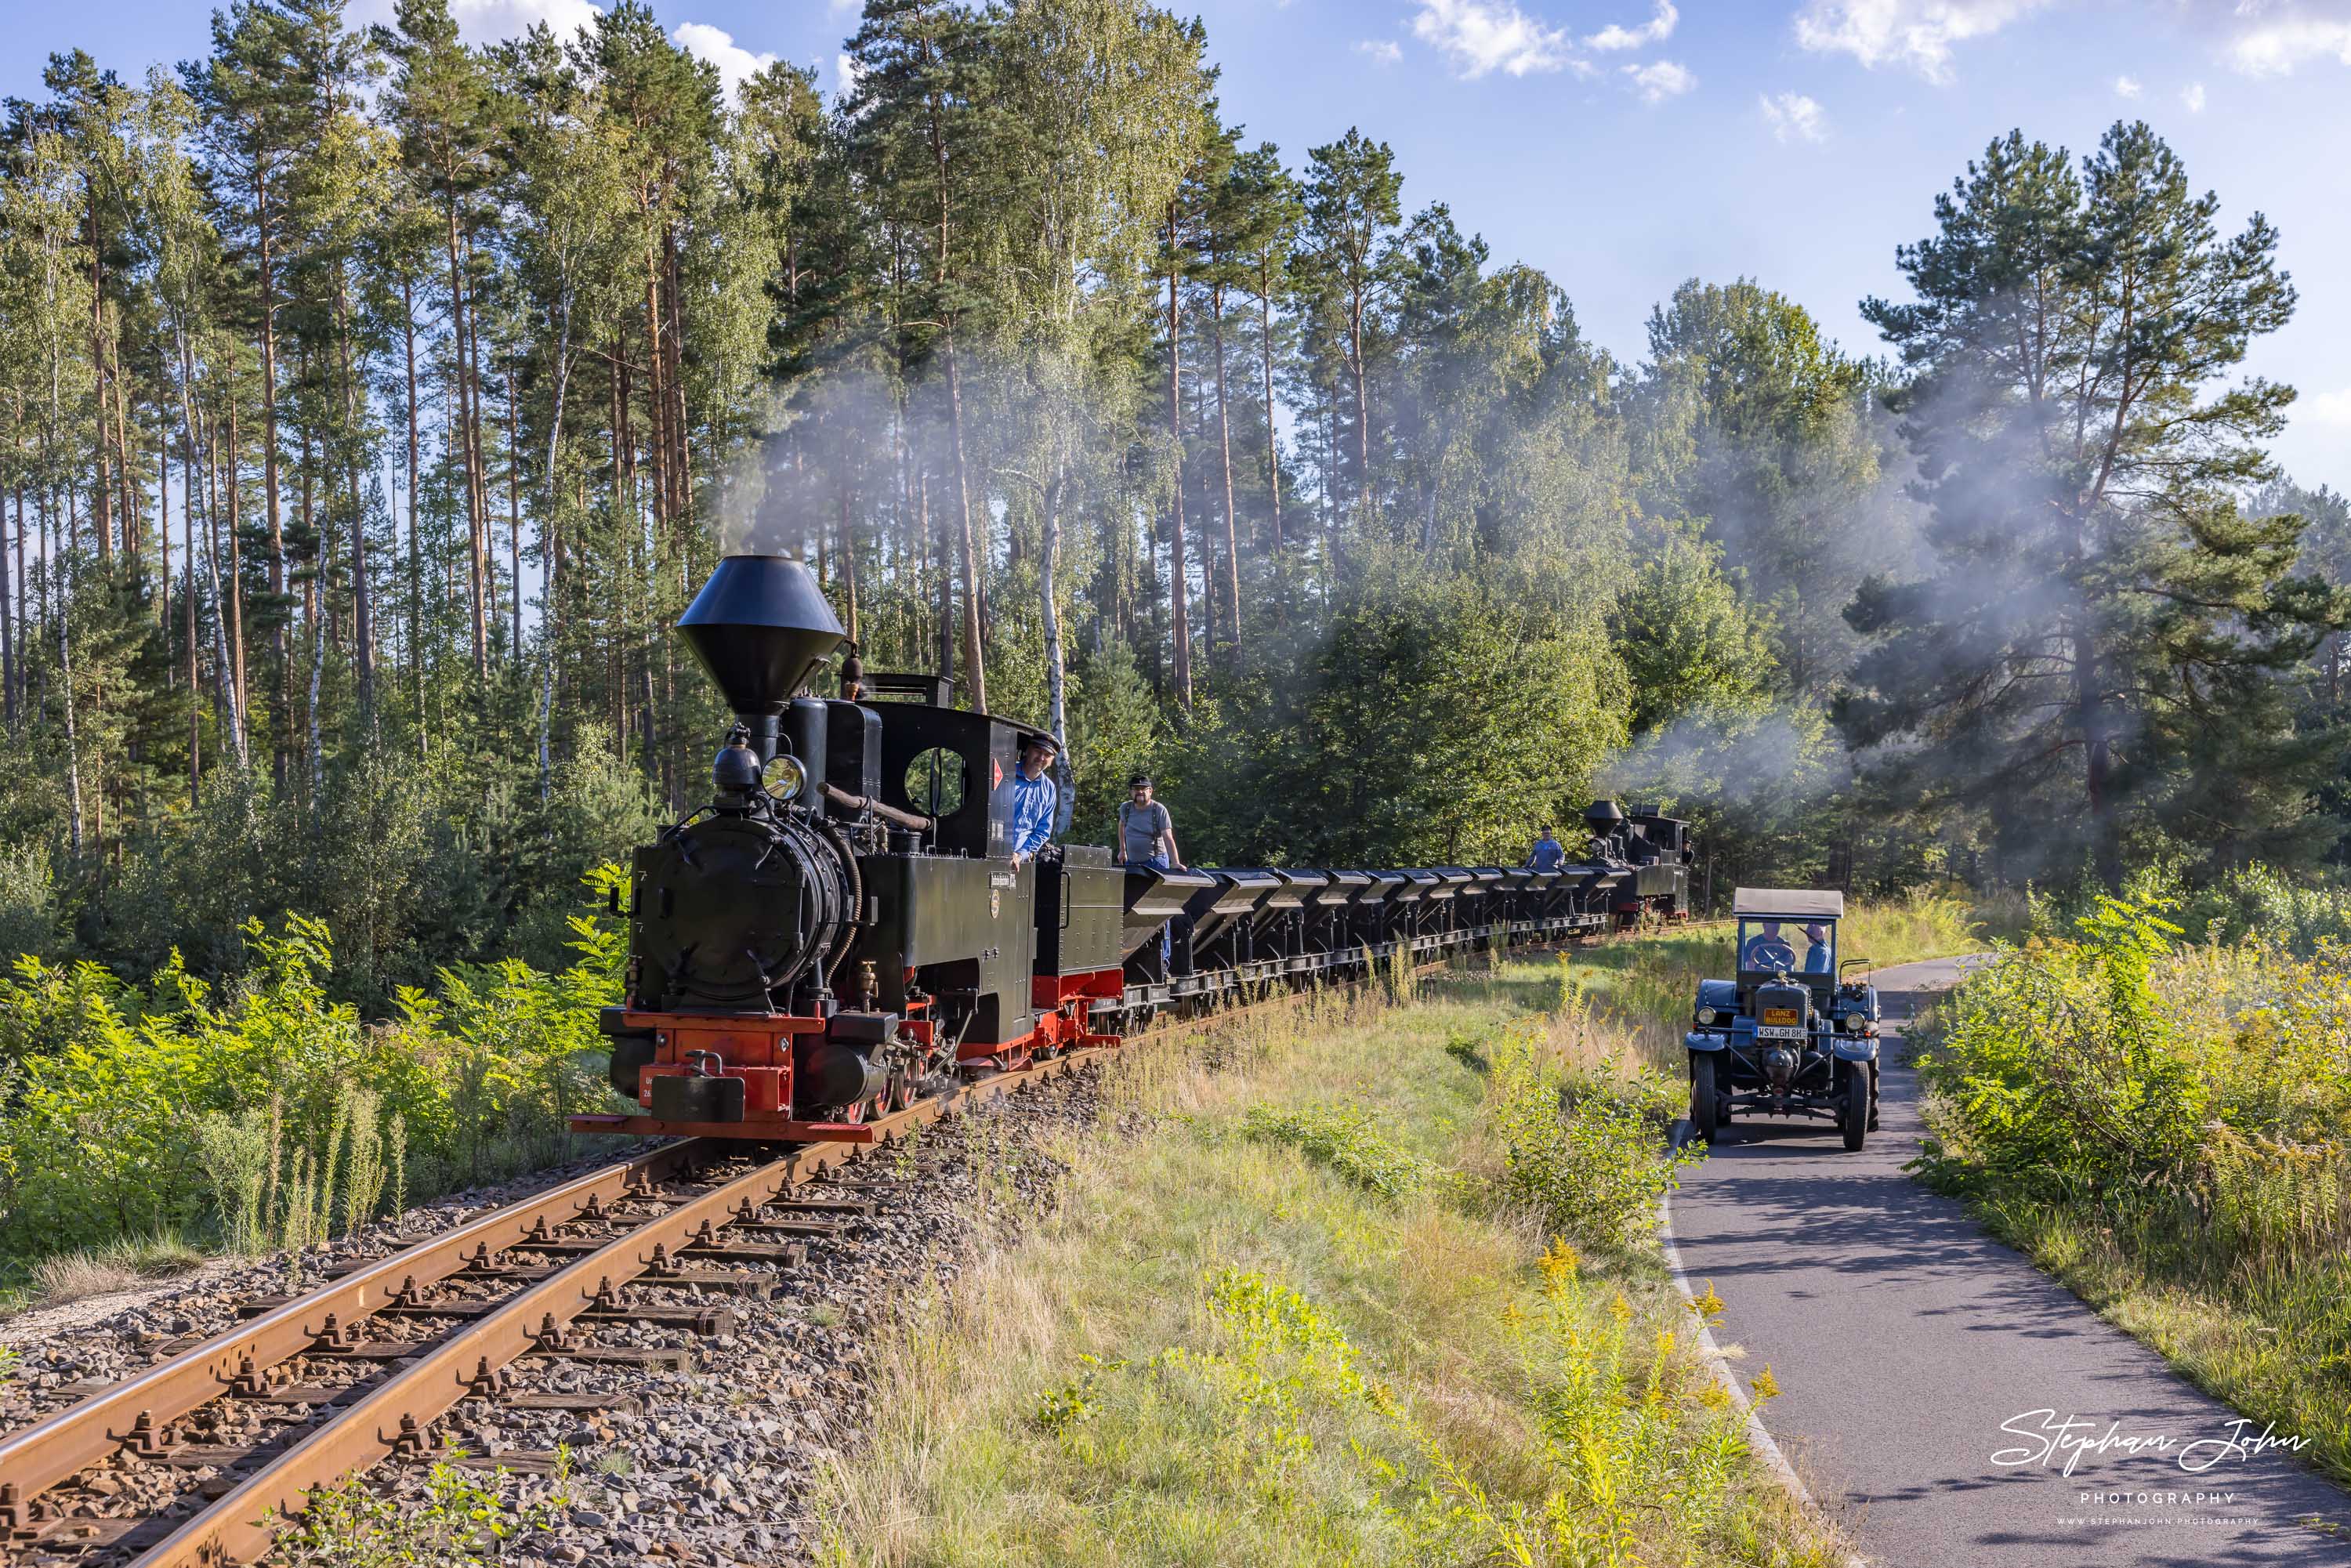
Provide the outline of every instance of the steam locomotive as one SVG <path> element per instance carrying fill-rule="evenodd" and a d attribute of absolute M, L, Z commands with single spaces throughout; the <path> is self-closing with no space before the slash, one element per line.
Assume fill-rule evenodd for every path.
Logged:
<path fill-rule="evenodd" d="M 835 699 L 807 695 L 810 684 L 846 635 L 810 575 L 789 557 L 726 556 L 677 624 L 737 718 L 714 763 L 712 800 L 634 854 L 623 1001 L 601 1014 L 612 1085 L 638 1112 L 573 1117 L 577 1130 L 803 1141 L 870 1142 L 880 1121 L 969 1074 L 1021 1068 L 1039 1056 L 1113 1043 L 1165 1012 L 1195 1013 L 1282 989 L 1356 978 L 1400 956 L 1416 964 L 1458 949 L 1563 941 L 1648 916 L 1687 917 L 1690 850 L 1687 822 L 1602 801 L 1587 811 L 1594 859 L 1552 872 L 1497 867 L 1377 870 L 1278 867 L 1125 871 L 1101 846 L 1066 845 L 1013 862 L 1006 782 L 1035 727 L 954 706 L 946 678 L 864 673 L 852 650 Z"/>

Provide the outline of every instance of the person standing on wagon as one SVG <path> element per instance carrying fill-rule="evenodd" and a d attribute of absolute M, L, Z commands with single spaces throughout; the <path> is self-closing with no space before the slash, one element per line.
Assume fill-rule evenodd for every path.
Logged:
<path fill-rule="evenodd" d="M 1168 809 L 1155 799 L 1155 782 L 1147 774 L 1136 773 L 1130 779 L 1130 798 L 1118 808 L 1122 862 L 1129 870 L 1184 870 Z"/>
<path fill-rule="evenodd" d="M 1147 774 L 1136 773 L 1130 778 L 1130 798 L 1118 807 L 1120 858 L 1129 871 L 1183 870 L 1168 809 L 1155 799 L 1155 782 Z M 1160 928 L 1159 946 L 1163 975 L 1166 974 L 1172 958 L 1172 921 Z"/>

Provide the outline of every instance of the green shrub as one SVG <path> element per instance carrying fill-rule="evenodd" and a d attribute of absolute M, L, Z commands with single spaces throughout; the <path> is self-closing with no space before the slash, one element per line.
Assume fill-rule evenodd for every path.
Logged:
<path fill-rule="evenodd" d="M 2038 1196 L 2089 1197 L 2116 1188 L 2174 1183 L 2191 1167 L 2212 1097 L 2195 1037 L 2175 1027 L 2154 984 L 2154 967 L 2180 932 L 2147 902 L 2101 896 L 2092 912 L 2076 919 L 2077 939 L 2009 950 L 1973 976 L 1940 1010 L 1918 1065 L 1951 1107 L 1942 1134 L 1927 1145 L 1924 1167 L 1951 1186 L 1991 1179 Z"/>
<path fill-rule="evenodd" d="M 129 1236 L 209 1227 L 235 1249 L 310 1243 L 405 1202 L 412 1177 L 423 1193 L 523 1168 L 569 1152 L 566 1115 L 598 1101 L 596 1010 L 617 998 L 624 938 L 590 915 L 571 918 L 573 965 L 550 975 L 515 962 L 443 975 L 434 995 L 404 988 L 400 1020 L 372 1027 L 326 988 L 335 958 L 325 924 L 292 915 L 276 931 L 247 922 L 245 969 L 235 981 L 215 988 L 173 957 L 141 988 L 90 963 L 60 967 L 26 956 L 0 984 L 0 1248 L 19 1259 Z M 587 879 L 594 905 L 622 872 L 607 865 Z"/>
<path fill-rule="evenodd" d="M 1524 1028 L 1505 1032 L 1493 1052 L 1486 1107 L 1502 1150 L 1502 1167 L 1494 1186 L 1501 1201 L 1531 1209 L 1547 1228 L 1596 1246 L 1619 1246 L 1654 1224 L 1656 1203 L 1673 1186 L 1677 1167 L 1702 1156 L 1700 1150 L 1670 1151 L 1662 1134 L 1682 1102 L 1679 1087 L 1655 1072 L 1625 1077 L 1569 1067 L 1549 1048 L 1545 1035 Z"/>

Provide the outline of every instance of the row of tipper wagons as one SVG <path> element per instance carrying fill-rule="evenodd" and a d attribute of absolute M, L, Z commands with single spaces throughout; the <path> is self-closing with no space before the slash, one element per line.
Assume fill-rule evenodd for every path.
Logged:
<path fill-rule="evenodd" d="M 1390 960 L 1400 951 L 1416 959 L 1495 942 L 1514 946 L 1562 939 L 1628 923 L 1620 890 L 1635 883 L 1637 867 L 1571 864 L 1555 871 L 1495 867 L 1443 867 L 1416 869 L 1217 868 L 1126 872 L 1124 895 L 1125 1006 L 1148 1006 L 1290 977 L 1329 977 Z M 1669 894 L 1657 913 L 1675 913 Z M 1054 917 L 1040 908 L 1040 926 Z"/>

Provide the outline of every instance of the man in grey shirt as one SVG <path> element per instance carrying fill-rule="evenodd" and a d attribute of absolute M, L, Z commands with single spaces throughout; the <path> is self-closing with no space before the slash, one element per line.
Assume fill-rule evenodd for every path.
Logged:
<path fill-rule="evenodd" d="M 1130 779 L 1130 800 L 1118 808 L 1122 862 L 1131 869 L 1183 869 L 1167 807 L 1154 799 L 1155 784 L 1151 777 L 1138 772 Z"/>
<path fill-rule="evenodd" d="M 1130 800 L 1118 807 L 1120 858 L 1129 871 L 1183 870 L 1167 807 L 1155 800 L 1155 781 L 1146 774 L 1137 773 L 1130 778 Z M 1171 927 L 1164 925 L 1158 937 L 1163 977 L 1167 974 L 1172 956 Z"/>

